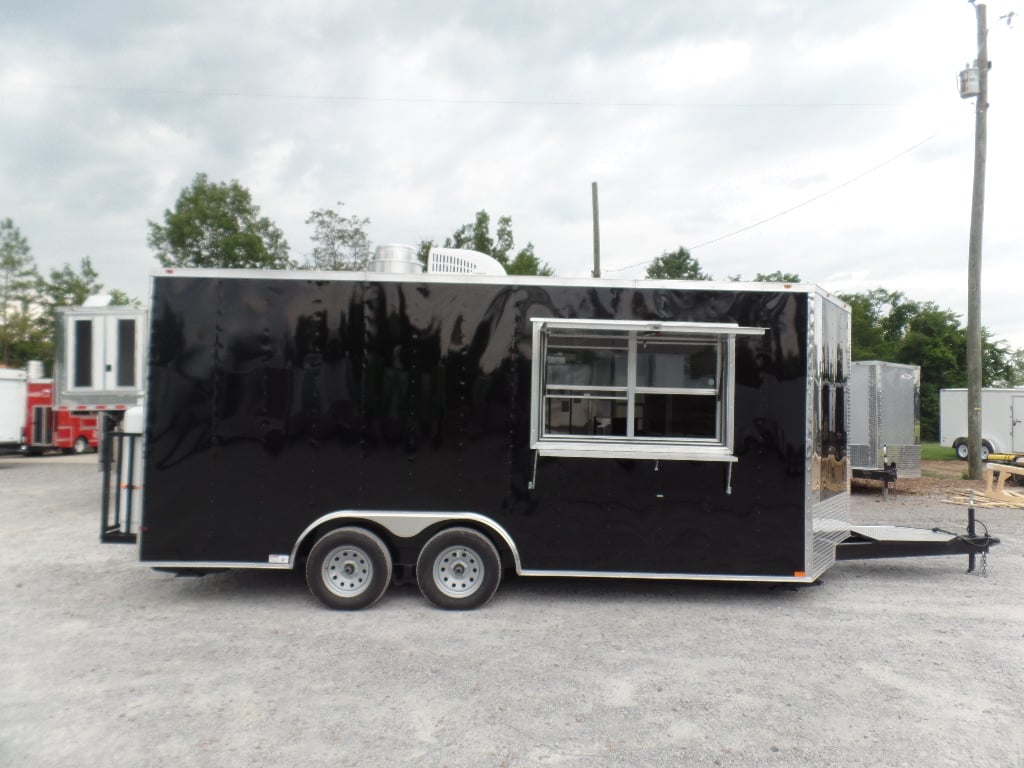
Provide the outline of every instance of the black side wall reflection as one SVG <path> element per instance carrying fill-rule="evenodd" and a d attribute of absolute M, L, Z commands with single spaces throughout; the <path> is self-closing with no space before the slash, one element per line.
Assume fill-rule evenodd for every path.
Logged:
<path fill-rule="evenodd" d="M 337 510 L 461 511 L 488 515 L 512 534 L 526 569 L 788 576 L 804 568 L 807 443 L 816 456 L 845 457 L 843 331 L 819 375 L 809 375 L 808 318 L 811 298 L 802 292 L 518 284 L 344 279 L 319 280 L 177 277 L 155 278 L 148 395 L 143 561 L 266 562 L 269 554 L 289 553 L 297 537 L 314 519 Z M 736 338 L 734 467 L 728 495 L 725 463 L 535 457 L 529 443 L 533 317 L 710 322 L 765 328 L 764 336 Z M 820 411 L 808 418 L 808 400 Z"/>

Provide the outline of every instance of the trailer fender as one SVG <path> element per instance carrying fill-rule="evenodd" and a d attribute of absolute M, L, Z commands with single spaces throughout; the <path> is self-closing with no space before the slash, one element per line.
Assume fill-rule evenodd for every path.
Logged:
<path fill-rule="evenodd" d="M 472 524 L 487 529 L 507 547 L 511 553 L 517 575 L 522 572 L 519 553 L 512 536 L 499 524 L 487 516 L 471 512 L 429 512 L 407 511 L 343 510 L 338 510 L 322 516 L 308 525 L 297 539 L 292 549 L 290 561 L 293 568 L 301 550 L 311 534 L 328 524 L 356 525 L 369 523 L 397 539 L 411 539 L 421 534 L 429 528 L 446 524 Z"/>

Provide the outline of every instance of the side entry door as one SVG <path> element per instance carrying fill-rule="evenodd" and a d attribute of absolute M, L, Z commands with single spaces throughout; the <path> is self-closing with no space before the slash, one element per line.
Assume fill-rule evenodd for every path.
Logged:
<path fill-rule="evenodd" d="M 1011 413 L 1011 423 L 1012 451 L 1016 453 L 1024 453 L 1024 396 L 1015 396 L 1012 398 Z"/>

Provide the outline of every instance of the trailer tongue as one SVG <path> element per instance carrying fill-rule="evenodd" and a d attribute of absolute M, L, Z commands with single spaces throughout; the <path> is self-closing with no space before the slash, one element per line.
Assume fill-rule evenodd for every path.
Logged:
<path fill-rule="evenodd" d="M 990 547 L 999 543 L 998 539 L 987 534 L 977 535 L 970 532 L 958 534 L 936 528 L 928 530 L 897 526 L 865 525 L 852 527 L 848 538 L 838 544 L 836 550 L 836 560 L 845 560 L 967 554 L 972 559 L 968 570 L 973 570 L 973 559 L 975 555 L 988 553 Z"/>

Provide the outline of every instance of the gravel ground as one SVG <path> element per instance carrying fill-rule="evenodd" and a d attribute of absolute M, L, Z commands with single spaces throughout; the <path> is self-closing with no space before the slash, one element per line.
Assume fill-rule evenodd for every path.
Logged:
<path fill-rule="evenodd" d="M 510 579 L 486 608 L 462 614 L 431 609 L 414 587 L 395 588 L 370 611 L 338 614 L 321 608 L 295 573 L 233 572 L 196 579 L 176 578 L 137 566 L 132 546 L 99 544 L 99 478 L 94 457 L 0 458 L 0 538 L 5 548 L 5 575 L 0 590 L 0 766 L 610 766 L 1024 766 L 1024 509 L 984 509 L 978 515 L 1003 542 L 988 556 L 986 577 L 965 574 L 966 556 L 839 563 L 815 586 L 798 589 L 730 584 Z M 968 487 L 955 464 L 951 477 L 900 482 L 899 492 L 884 501 L 878 484 L 855 483 L 852 513 L 855 521 L 963 528 L 967 510 L 944 501 L 953 489 Z"/>

